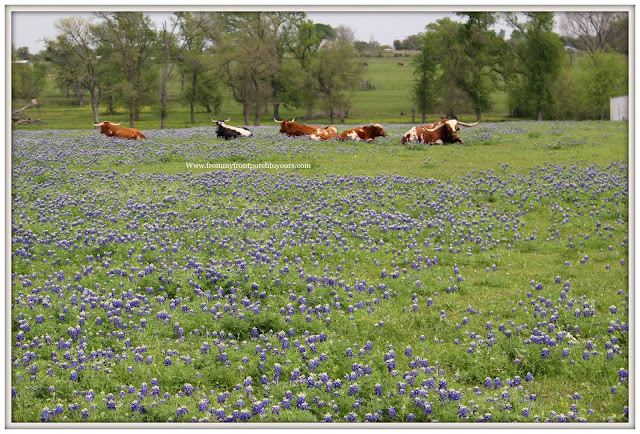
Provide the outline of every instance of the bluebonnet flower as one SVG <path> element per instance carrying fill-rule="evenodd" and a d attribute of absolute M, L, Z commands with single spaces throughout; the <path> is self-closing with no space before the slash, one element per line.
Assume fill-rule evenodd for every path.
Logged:
<path fill-rule="evenodd" d="M 44 422 L 49 422 L 51 417 L 51 411 L 47 408 L 49 407 L 44 407 L 41 413 L 41 421 Z"/>
<path fill-rule="evenodd" d="M 627 370 L 623 368 L 620 368 L 618 373 L 619 377 L 619 381 L 622 383 L 626 382 L 629 376 Z"/>

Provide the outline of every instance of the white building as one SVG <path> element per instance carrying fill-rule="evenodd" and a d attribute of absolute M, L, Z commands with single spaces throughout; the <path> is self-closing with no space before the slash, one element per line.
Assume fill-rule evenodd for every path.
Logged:
<path fill-rule="evenodd" d="M 624 96 L 614 97 L 610 98 L 610 121 L 629 121 L 629 102 L 628 95 Z"/>

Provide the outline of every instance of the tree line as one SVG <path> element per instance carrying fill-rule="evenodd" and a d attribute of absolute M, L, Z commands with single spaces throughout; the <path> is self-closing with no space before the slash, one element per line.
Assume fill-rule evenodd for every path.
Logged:
<path fill-rule="evenodd" d="M 496 89 L 505 90 L 511 117 L 546 119 L 606 119 L 610 97 L 628 93 L 628 14 L 608 12 L 569 12 L 561 14 L 561 36 L 554 31 L 555 16 L 552 12 L 500 13 L 474 12 L 458 12 L 461 22 L 444 18 L 428 25 L 425 32 L 417 37 L 421 52 L 414 57 L 415 73 L 413 100 L 424 119 L 426 114 L 438 109 L 446 113 L 475 112 L 478 121 L 489 107 Z M 510 38 L 505 40 L 504 31 L 497 33 L 494 26 L 499 18 L 513 29 Z"/>
<path fill-rule="evenodd" d="M 361 80 L 364 69 L 363 51 L 372 49 L 372 43 L 356 42 L 352 29 L 311 22 L 303 12 L 177 12 L 157 29 L 149 17 L 140 12 L 98 12 L 94 19 L 72 16 L 56 21 L 57 35 L 45 41 L 46 47 L 31 67 L 15 63 L 12 78 L 13 98 L 34 98 L 43 90 L 47 73 L 54 73 L 57 86 L 68 94 L 75 94 L 80 105 L 90 104 L 97 124 L 101 108 L 111 115 L 120 106 L 128 108 L 130 127 L 137 121 L 142 107 L 156 104 L 159 108 L 162 129 L 168 115 L 168 86 L 179 81 L 182 100 L 190 108 L 191 120 L 195 124 L 195 109 L 200 106 L 217 116 L 227 94 L 241 105 L 245 124 L 259 125 L 261 113 L 269 112 L 278 119 L 281 105 L 306 110 L 309 119 L 315 110 L 325 110 L 332 123 L 337 117 L 343 124 L 351 108 L 353 91 Z M 609 97 L 626 93 L 628 88 L 628 14 L 605 12 L 571 12 L 562 15 L 562 37 L 554 32 L 555 15 L 549 12 L 505 13 L 477 12 L 457 12 L 458 21 L 444 18 L 427 25 L 424 32 L 393 43 L 397 49 L 420 50 L 413 58 L 414 74 L 412 101 L 425 121 L 427 113 L 474 113 L 478 119 L 489 109 L 496 89 L 504 90 L 511 116 L 540 119 L 559 119 L 606 118 Z M 513 28 L 510 39 L 494 29 L 499 19 Z M 11 51 L 14 58 L 29 56 L 22 47 Z"/>

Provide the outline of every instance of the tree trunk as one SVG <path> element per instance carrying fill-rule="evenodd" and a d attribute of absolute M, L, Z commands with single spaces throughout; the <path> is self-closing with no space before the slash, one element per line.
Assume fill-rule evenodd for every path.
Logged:
<path fill-rule="evenodd" d="M 108 114 L 110 115 L 114 115 L 115 113 L 115 103 L 114 99 L 112 95 L 109 95 L 107 99 L 108 109 Z"/>
<path fill-rule="evenodd" d="M 538 119 L 536 120 L 540 121 L 543 121 L 543 111 L 541 108 L 538 112 Z"/>
<path fill-rule="evenodd" d="M 415 124 L 415 116 L 416 112 L 415 108 L 413 108 L 411 109 L 412 119 L 412 124 Z"/>
<path fill-rule="evenodd" d="M 76 96 L 78 100 L 78 106 L 80 107 L 84 107 L 85 104 L 84 99 L 84 93 L 83 89 L 79 86 L 77 86 L 77 88 L 75 90 Z"/>
<path fill-rule="evenodd" d="M 279 110 L 279 103 L 274 103 L 273 106 L 273 117 L 277 119 L 280 119 Z"/>
<path fill-rule="evenodd" d="M 165 41 L 165 49 L 163 65 L 162 77 L 161 100 L 161 124 L 160 128 L 164 129 L 166 125 L 167 109 L 167 93 L 168 71 L 169 50 L 169 46 L 166 40 L 166 29 L 165 27 L 163 37 Z"/>
<path fill-rule="evenodd" d="M 196 89 L 197 79 L 197 75 L 195 72 L 192 75 L 191 86 L 190 103 L 191 123 L 195 125 L 195 107 Z"/>
<path fill-rule="evenodd" d="M 249 114 L 248 105 L 247 101 L 242 103 L 243 107 L 243 114 L 245 122 L 245 126 L 249 125 Z"/>
<path fill-rule="evenodd" d="M 166 80 L 163 76 L 163 87 L 161 93 L 161 124 L 160 129 L 164 129 L 166 125 L 167 109 L 167 95 L 166 84 Z"/>
<path fill-rule="evenodd" d="M 167 93 L 167 84 L 171 71 L 169 70 L 170 50 L 170 44 L 173 31 L 169 34 L 168 34 L 165 21 L 162 27 L 162 39 L 164 46 L 162 77 L 161 100 L 161 124 L 160 128 L 162 129 L 166 128 L 167 107 L 167 102 L 168 98 Z M 177 24 L 177 20 L 174 28 Z"/>
<path fill-rule="evenodd" d="M 308 107 L 306 118 L 307 120 L 311 119 L 313 115 L 312 112 L 312 107 Z"/>
<path fill-rule="evenodd" d="M 330 107 L 329 111 L 330 123 L 332 124 L 334 121 L 334 114 L 333 107 Z"/>
<path fill-rule="evenodd" d="M 421 114 L 422 118 L 422 123 L 425 124 L 426 122 L 426 112 L 422 112 Z"/>
<path fill-rule="evenodd" d="M 258 83 L 254 78 L 255 103 L 255 114 L 254 125 L 259 127 L 260 123 L 260 91 Z"/>
<path fill-rule="evenodd" d="M 99 110 L 101 102 L 101 90 L 99 87 L 97 96 L 96 93 L 95 89 L 90 90 L 91 99 L 91 103 L 94 116 L 94 123 L 100 123 L 99 118 Z"/>
<path fill-rule="evenodd" d="M 476 120 L 481 122 L 482 118 L 481 112 L 479 108 L 477 108 L 475 109 L 476 115 Z"/>
<path fill-rule="evenodd" d="M 135 117 L 135 110 L 133 98 L 129 98 L 129 121 L 130 125 L 128 125 L 132 128 L 134 127 Z"/>

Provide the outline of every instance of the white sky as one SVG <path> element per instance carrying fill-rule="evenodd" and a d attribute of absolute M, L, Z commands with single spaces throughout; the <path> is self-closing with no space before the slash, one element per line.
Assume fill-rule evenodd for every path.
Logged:
<path fill-rule="evenodd" d="M 454 21 L 458 18 L 451 12 L 442 11 L 432 12 L 425 11 L 413 12 L 385 11 L 333 12 L 307 12 L 308 18 L 317 23 L 324 23 L 335 27 L 342 25 L 354 29 L 356 40 L 369 41 L 371 37 L 383 45 L 392 45 L 395 39 L 402 40 L 411 35 L 423 32 L 427 24 L 449 15 Z M 93 16 L 93 12 L 78 10 L 54 10 L 47 11 L 11 11 L 11 40 L 15 47 L 28 46 L 31 53 L 36 53 L 44 48 L 44 38 L 54 38 L 58 32 L 55 26 L 55 21 L 61 18 L 74 15 L 89 17 Z M 171 11 L 164 12 L 147 12 L 155 23 L 157 27 L 171 15 Z M 510 35 L 510 30 L 503 24 L 497 28 L 504 28 Z M 174 9 L 179 11 L 179 6 Z"/>

